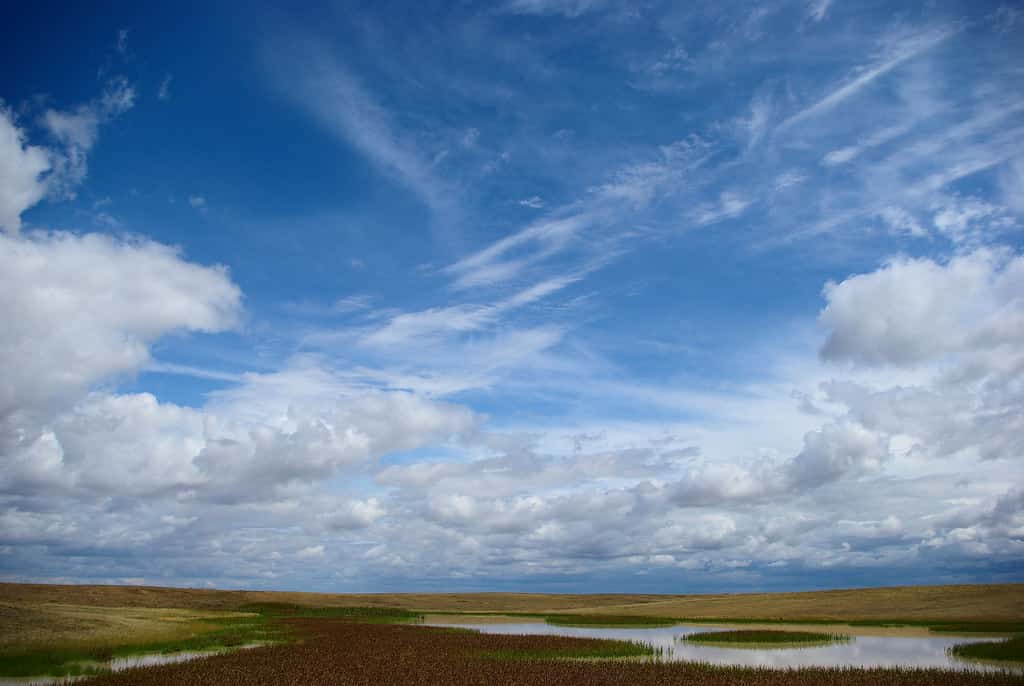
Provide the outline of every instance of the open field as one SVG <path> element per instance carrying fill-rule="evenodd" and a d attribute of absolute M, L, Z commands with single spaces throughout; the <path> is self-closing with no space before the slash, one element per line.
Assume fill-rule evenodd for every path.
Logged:
<path fill-rule="evenodd" d="M 118 645 L 130 640 L 141 642 L 182 639 L 215 628 L 219 620 L 244 616 L 239 613 L 176 608 L 125 607 L 50 603 L 0 602 L 0 652 L 14 645 L 49 645 L 72 642 L 89 646 L 109 644 Z"/>
<path fill-rule="evenodd" d="M 204 590 L 142 587 L 0 584 L 0 675 L 28 674 L 26 666 L 56 666 L 141 652 L 214 649 L 264 641 L 265 636 L 279 635 L 280 621 L 343 619 L 367 623 L 409 620 L 424 612 L 429 620 L 447 622 L 467 618 L 497 621 L 535 621 L 539 618 L 568 625 L 641 627 L 698 619 L 751 631 L 784 629 L 781 621 L 814 623 L 813 631 L 846 634 L 924 635 L 943 627 L 962 634 L 985 632 L 1020 633 L 1024 624 L 1024 585 L 918 587 L 777 594 L 747 594 L 704 596 L 486 594 L 329 594 Z"/>
<path fill-rule="evenodd" d="M 692 663 L 666 663 L 563 659 L 601 649 L 601 641 L 551 636 L 501 636 L 414 626 L 375 624 L 368 625 L 328 619 L 285 619 L 303 639 L 302 643 L 267 647 L 179 664 L 105 675 L 86 682 L 89 686 L 156 686 L 218 684 L 223 685 L 327 686 L 332 684 L 385 686 L 389 684 L 420 685 L 457 684 L 519 686 L 548 684 L 604 686 L 690 684 L 694 686 L 792 686 L 841 684 L 851 686 L 999 686 L 1022 683 L 1020 677 L 1007 674 L 885 669 L 855 670 L 813 668 L 785 671 L 750 668 L 722 668 Z"/>
<path fill-rule="evenodd" d="M 832 620 L 836 621 L 948 623 L 1024 621 L 1024 584 L 920 586 L 782 593 L 695 595 L 634 595 L 600 594 L 588 595 L 505 593 L 401 594 L 335 594 L 184 589 L 151 587 L 0 584 L 0 602 L 19 605 L 54 604 L 105 607 L 160 608 L 236 611 L 248 605 L 263 603 L 284 603 L 319 607 L 342 606 L 390 607 L 426 612 L 470 612 L 556 614 L 593 614 L 688 619 Z"/>

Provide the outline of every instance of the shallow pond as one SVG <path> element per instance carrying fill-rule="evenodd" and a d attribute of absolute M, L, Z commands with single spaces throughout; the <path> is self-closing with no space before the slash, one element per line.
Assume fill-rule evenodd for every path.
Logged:
<path fill-rule="evenodd" d="M 718 627 L 699 626 L 682 624 L 669 627 L 647 628 L 610 628 L 557 626 L 541 622 L 481 624 L 431 622 L 431 626 L 446 626 L 478 630 L 485 633 L 554 635 L 639 641 L 650 645 L 661 651 L 665 660 L 698 661 L 722 665 L 764 666 L 778 668 L 813 666 L 838 667 L 935 667 L 946 669 L 1007 670 L 1024 673 L 1024 665 L 1009 666 L 984 664 L 959 660 L 946 655 L 947 648 L 958 643 L 1000 639 L 990 637 L 968 638 L 957 636 L 901 637 L 856 635 L 848 642 L 811 646 L 775 648 L 741 648 L 701 645 L 678 639 L 688 634 L 726 629 Z M 805 626 L 793 630 L 814 630 Z"/>

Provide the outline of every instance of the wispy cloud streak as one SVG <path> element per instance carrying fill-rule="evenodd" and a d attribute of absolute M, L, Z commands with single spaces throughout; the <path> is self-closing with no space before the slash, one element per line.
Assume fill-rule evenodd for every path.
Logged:
<path fill-rule="evenodd" d="M 778 126 L 777 131 L 783 131 L 796 124 L 824 113 L 830 110 L 856 94 L 880 77 L 890 72 L 908 60 L 938 45 L 957 33 L 957 28 L 944 28 L 919 34 L 903 42 L 888 59 L 871 67 L 848 83 L 834 90 L 817 102 L 786 119 Z"/>
<path fill-rule="evenodd" d="M 267 51 L 267 60 L 275 88 L 304 109 L 330 133 L 356 148 L 384 172 L 403 184 L 435 211 L 451 208 L 451 196 L 446 185 L 434 174 L 427 157 L 420 153 L 414 135 L 400 130 L 394 125 L 391 114 L 378 103 L 343 62 L 314 36 L 304 34 L 274 43 Z"/>

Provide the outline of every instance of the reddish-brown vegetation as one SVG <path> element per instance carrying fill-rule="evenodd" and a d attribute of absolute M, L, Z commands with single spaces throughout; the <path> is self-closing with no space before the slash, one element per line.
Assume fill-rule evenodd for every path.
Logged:
<path fill-rule="evenodd" d="M 1020 677 L 1007 674 L 958 673 L 938 670 L 848 670 L 811 668 L 790 671 L 744 668 L 719 668 L 687 663 L 655 663 L 518 659 L 495 659 L 487 655 L 563 653 L 569 651 L 585 652 L 598 646 L 598 641 L 554 636 L 501 636 L 406 625 L 359 624 L 335 619 L 296 619 L 286 620 L 305 639 L 300 643 L 255 649 L 190 662 L 105 675 L 86 682 L 90 686 L 109 686 L 131 684 L 140 686 L 201 685 L 235 686 L 239 685 L 298 686 L 341 685 L 406 686 L 473 685 L 646 686 L 676 685 L 709 686 L 800 686 L 804 685 L 885 686 L 998 686 L 1023 683 Z"/>

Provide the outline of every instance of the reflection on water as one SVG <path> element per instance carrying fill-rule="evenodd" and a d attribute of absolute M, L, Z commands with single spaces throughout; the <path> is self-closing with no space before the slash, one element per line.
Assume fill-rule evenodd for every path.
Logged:
<path fill-rule="evenodd" d="M 692 633 L 721 630 L 704 626 L 681 625 L 657 628 L 606 628 L 557 626 L 539 622 L 529 623 L 475 624 L 454 624 L 432 623 L 433 626 L 449 626 L 474 629 L 484 633 L 503 634 L 538 634 L 640 641 L 661 650 L 665 659 L 674 660 L 699 661 L 723 665 L 765 666 L 779 668 L 811 666 L 838 667 L 930 667 L 963 670 L 1008 670 L 1024 673 L 1024 666 L 991 665 L 960 661 L 947 655 L 946 651 L 950 646 L 967 641 L 1000 640 L 995 638 L 931 637 L 853 636 L 849 642 L 793 648 L 739 648 L 699 645 L 678 638 Z"/>

